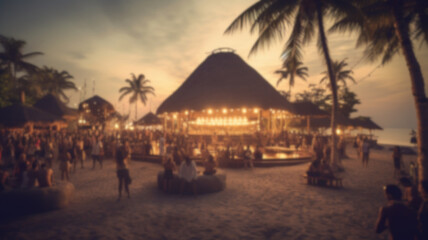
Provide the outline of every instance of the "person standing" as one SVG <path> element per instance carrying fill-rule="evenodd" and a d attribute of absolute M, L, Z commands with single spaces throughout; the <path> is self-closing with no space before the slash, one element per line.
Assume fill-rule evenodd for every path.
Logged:
<path fill-rule="evenodd" d="M 69 174 L 71 165 L 70 162 L 71 158 L 71 154 L 68 152 L 67 152 L 65 157 L 61 158 L 60 166 L 59 167 L 61 174 L 61 180 L 64 180 L 69 181 Z"/>
<path fill-rule="evenodd" d="M 401 172 L 401 157 L 402 159 L 401 151 L 399 146 L 395 146 L 393 150 L 393 154 L 394 170 L 394 177 L 400 176 Z"/>
<path fill-rule="evenodd" d="M 419 238 L 420 240 L 424 240 L 428 239 L 428 180 L 423 180 L 419 185 L 419 192 L 421 193 L 423 200 L 423 202 L 418 212 L 418 220 L 419 234 Z"/>
<path fill-rule="evenodd" d="M 195 196 L 197 192 L 196 187 L 196 183 L 197 171 L 195 162 L 192 160 L 187 156 L 186 156 L 184 161 L 181 164 L 179 170 L 179 177 L 182 179 L 181 184 L 180 192 L 182 195 L 187 184 L 192 186 L 193 193 Z"/>
<path fill-rule="evenodd" d="M 129 173 L 128 164 L 129 159 L 128 159 L 130 154 L 126 145 L 124 144 L 120 146 L 119 146 L 116 152 L 116 164 L 118 183 L 118 201 L 120 201 L 122 194 L 122 188 L 124 187 L 127 194 L 127 197 L 130 198 L 129 184 L 131 184 L 131 178 Z"/>
<path fill-rule="evenodd" d="M 362 154 L 362 161 L 363 167 L 368 167 L 369 157 L 370 147 L 369 143 L 367 139 L 364 139 L 363 143 L 362 144 L 361 150 Z"/>
<path fill-rule="evenodd" d="M 96 137 L 93 143 L 92 148 L 92 153 L 91 153 L 93 161 L 93 169 L 95 169 L 96 162 L 98 161 L 100 164 L 101 170 L 103 166 L 102 159 L 103 144 L 102 145 L 101 137 L 99 136 L 97 137 Z"/>
<path fill-rule="evenodd" d="M 389 203 L 385 206 L 380 208 L 376 225 L 376 233 L 381 233 L 388 228 L 390 233 L 390 239 L 395 240 L 410 240 L 414 239 L 417 235 L 417 216 L 415 212 L 409 208 L 401 201 L 402 197 L 402 193 L 399 187 L 395 185 L 386 185 L 384 188 L 385 195 Z"/>

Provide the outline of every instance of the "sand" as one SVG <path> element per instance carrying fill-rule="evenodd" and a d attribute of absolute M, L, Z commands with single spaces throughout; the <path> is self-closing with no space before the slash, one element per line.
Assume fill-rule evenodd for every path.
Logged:
<path fill-rule="evenodd" d="M 306 185 L 302 177 L 309 164 L 284 167 L 245 169 L 225 169 L 227 176 L 227 188 L 222 192 L 196 196 L 168 195 L 158 190 L 156 184 L 156 175 L 162 169 L 160 165 L 142 162 L 132 162 L 130 171 L 133 178 L 131 189 L 131 199 L 124 198 L 117 203 L 117 182 L 113 160 L 105 160 L 104 169 L 91 170 L 92 162 L 86 161 L 86 168 L 71 175 L 71 180 L 76 189 L 74 197 L 70 205 L 64 209 L 12 219 L 3 220 L 0 224 L 0 239 L 341 239 L 387 239 L 387 233 L 378 235 L 374 233 L 374 227 L 379 207 L 386 203 L 382 190 L 384 184 L 398 182 L 393 177 L 393 168 L 390 150 L 372 150 L 368 168 L 362 168 L 360 160 L 356 159 L 354 149 L 348 148 L 350 158 L 343 161 L 345 168 L 343 189 L 333 189 Z M 415 156 L 404 156 L 405 164 L 415 160 Z M 55 175 L 58 181 L 58 170 Z"/>

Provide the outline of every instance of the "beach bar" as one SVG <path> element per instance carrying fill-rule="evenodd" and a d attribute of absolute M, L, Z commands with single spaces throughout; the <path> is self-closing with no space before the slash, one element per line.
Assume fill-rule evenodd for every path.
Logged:
<path fill-rule="evenodd" d="M 169 132 L 184 133 L 191 135 L 233 135 L 252 134 L 258 131 L 275 133 L 283 130 L 294 115 L 291 113 L 293 106 L 282 96 L 255 70 L 230 49 L 221 48 L 213 51 L 194 71 L 183 83 L 180 87 L 161 104 L 157 110 L 157 114 L 163 118 L 164 129 Z"/>

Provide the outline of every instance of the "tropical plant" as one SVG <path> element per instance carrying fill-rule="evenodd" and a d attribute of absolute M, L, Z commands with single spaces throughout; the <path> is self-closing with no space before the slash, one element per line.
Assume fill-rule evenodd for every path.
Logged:
<path fill-rule="evenodd" d="M 332 136 L 332 162 L 336 163 L 337 159 L 336 144 L 336 113 L 338 104 L 336 80 L 334 75 L 328 46 L 324 28 L 324 17 L 340 18 L 349 14 L 354 13 L 356 9 L 349 0 L 326 0 L 322 1 L 316 0 L 292 0 L 288 1 L 278 0 L 259 0 L 238 16 L 227 29 L 225 33 L 231 33 L 242 28 L 247 24 L 251 25 L 251 33 L 258 31 L 258 38 L 250 51 L 250 54 L 254 53 L 259 49 L 270 44 L 275 40 L 280 39 L 285 35 L 285 30 L 289 25 L 293 25 L 289 38 L 284 49 L 283 56 L 294 58 L 298 60 L 302 60 L 302 47 L 311 41 L 315 35 L 316 30 L 318 30 L 318 46 L 324 58 L 330 80 L 333 101 L 331 122 Z"/>
<path fill-rule="evenodd" d="M 310 90 L 305 90 L 302 92 L 296 94 L 296 102 L 311 102 L 318 106 L 321 109 L 327 111 L 331 110 L 331 94 L 326 94 L 327 90 L 314 84 L 309 84 L 308 89 Z"/>
<path fill-rule="evenodd" d="M 131 94 L 131 96 L 129 99 L 130 104 L 135 103 L 135 120 L 137 120 L 137 104 L 139 100 L 145 105 L 146 105 L 147 99 L 147 95 L 150 94 L 155 95 L 154 93 L 155 89 L 151 86 L 149 86 L 150 80 L 146 79 L 144 75 L 143 74 L 139 74 L 137 78 L 132 72 L 131 77 L 133 78 L 124 80 L 130 85 L 123 87 L 118 91 L 122 94 L 121 95 L 118 100 L 122 100 L 126 95 Z"/>
<path fill-rule="evenodd" d="M 349 65 L 346 63 L 346 59 L 345 59 L 341 61 L 334 61 L 333 64 L 333 73 L 335 74 L 337 83 L 339 88 L 339 83 L 342 83 L 342 86 L 346 88 L 348 86 L 347 85 L 346 81 L 349 80 L 355 83 L 356 83 L 355 79 L 352 77 L 353 71 L 351 70 L 345 70 L 345 68 Z M 320 84 L 328 80 L 328 73 L 329 72 L 325 71 L 322 74 L 326 75 L 320 80 Z M 331 86 L 328 82 L 328 87 L 331 88 Z"/>
<path fill-rule="evenodd" d="M 290 100 L 291 96 L 291 88 L 294 86 L 295 82 L 295 76 L 300 78 L 305 81 L 306 81 L 306 77 L 308 77 L 308 68 L 303 66 L 302 67 L 303 63 L 293 58 L 294 59 L 289 59 L 285 60 L 281 69 L 274 72 L 281 75 L 277 82 L 277 87 L 283 79 L 285 79 L 289 78 L 289 85 L 288 96 L 286 99 Z"/>
<path fill-rule="evenodd" d="M 335 23 L 329 31 L 358 31 L 359 35 L 357 43 L 357 46 L 365 46 L 365 55 L 367 59 L 372 61 L 382 58 L 382 64 L 388 63 L 395 55 L 401 51 L 405 58 L 409 72 L 411 84 L 412 92 L 414 99 L 417 117 L 418 132 L 417 136 L 418 148 L 419 180 L 428 180 L 428 123 L 428 99 L 425 92 L 424 80 L 420 65 L 413 49 L 413 41 L 420 41 L 423 43 L 428 43 L 428 1 L 424 0 L 366 0 L 357 2 L 364 16 L 363 18 L 350 15 Z"/>
<path fill-rule="evenodd" d="M 357 112 L 357 110 L 355 106 L 361 103 L 356 94 L 348 89 L 349 88 L 345 87 L 339 91 L 339 112 L 344 116 L 349 118 L 352 113 Z"/>
<path fill-rule="evenodd" d="M 23 72 L 26 73 L 31 73 L 37 71 L 37 66 L 34 65 L 26 61 L 29 58 L 36 56 L 44 54 L 40 52 L 33 52 L 24 54 L 22 52 L 26 42 L 21 40 L 17 40 L 13 38 L 3 37 L 5 36 L 0 36 L 0 44 L 3 48 L 3 52 L 0 52 L 0 65 L 4 65 L 9 73 L 9 76 L 14 84 L 15 89 L 18 89 L 19 85 L 18 78 L 18 74 Z M 21 101 L 25 100 L 25 92 L 21 89 Z"/>
<path fill-rule="evenodd" d="M 65 103 L 69 103 L 69 97 L 65 93 L 66 90 L 73 90 L 77 91 L 77 88 L 75 84 L 71 79 L 74 77 L 64 70 L 60 72 L 58 70 L 44 66 L 41 70 L 37 72 L 37 80 L 39 87 L 38 91 L 42 93 L 41 95 L 50 94 L 63 99 Z"/>

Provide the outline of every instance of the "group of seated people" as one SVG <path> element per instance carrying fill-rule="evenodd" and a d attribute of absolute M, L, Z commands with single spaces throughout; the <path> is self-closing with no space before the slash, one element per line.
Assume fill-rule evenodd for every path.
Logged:
<path fill-rule="evenodd" d="M 335 178 L 334 172 L 333 171 L 329 164 L 324 160 L 322 160 L 318 158 L 311 163 L 306 173 L 308 177 L 318 178 L 322 178 L 331 179 Z M 318 183 L 322 184 L 322 180 Z"/>
<path fill-rule="evenodd" d="M 180 193 L 183 194 L 186 187 L 191 187 L 194 195 L 198 194 L 197 193 L 196 184 L 196 179 L 198 175 L 198 170 L 197 172 L 196 164 L 191 158 L 187 156 L 183 156 L 185 161 L 181 161 L 181 163 L 178 169 L 172 157 L 167 157 L 163 164 L 164 168 L 163 191 L 167 192 L 171 191 L 172 185 L 172 180 L 174 176 L 174 171 L 178 170 L 178 176 L 181 180 L 180 187 Z M 217 172 L 216 167 L 217 167 L 217 163 L 212 155 L 207 155 L 207 156 L 204 162 L 204 170 L 203 175 L 213 175 Z"/>
<path fill-rule="evenodd" d="M 6 169 L 0 169 L 0 191 L 17 188 L 27 189 L 37 187 L 51 187 L 53 184 L 53 170 L 45 163 L 40 164 L 38 160 L 32 159 L 28 160 L 26 154 L 22 153 L 19 158 L 19 160 L 12 170 Z"/>

